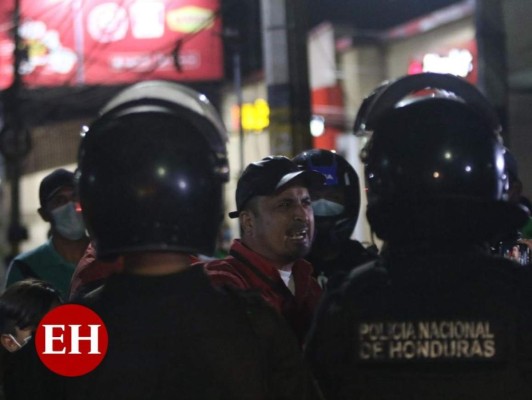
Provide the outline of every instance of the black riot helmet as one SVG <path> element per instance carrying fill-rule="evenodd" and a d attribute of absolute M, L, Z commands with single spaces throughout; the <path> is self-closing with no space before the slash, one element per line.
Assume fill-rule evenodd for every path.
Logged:
<path fill-rule="evenodd" d="M 163 81 L 145 81 L 126 88 L 106 105 L 99 116 L 85 132 L 80 146 L 77 182 L 84 217 L 100 259 L 134 251 L 175 251 L 189 253 L 211 254 L 214 249 L 218 228 L 223 216 L 223 184 L 227 181 L 229 172 L 226 150 L 226 132 L 219 115 L 204 95 L 179 84 Z"/>
<path fill-rule="evenodd" d="M 381 86 L 365 102 L 356 119 L 355 134 L 366 133 L 370 137 L 360 156 L 365 165 L 368 200 L 367 218 L 374 231 L 381 239 L 398 241 L 431 240 L 486 241 L 498 234 L 512 230 L 523 223 L 526 213 L 506 201 L 507 181 L 504 162 L 504 151 L 497 116 L 489 103 L 477 89 L 462 79 L 452 75 L 431 73 L 425 73 L 405 77 Z"/>
<path fill-rule="evenodd" d="M 327 210 L 326 201 L 319 196 L 313 198 L 313 204 L 317 236 L 315 240 L 316 245 L 326 245 L 340 243 L 349 240 L 357 221 L 360 207 L 360 195 L 359 178 L 354 169 L 345 158 L 329 150 L 313 149 L 299 153 L 293 160 L 296 164 L 305 169 L 322 173 L 326 177 L 324 187 L 319 190 L 325 193 L 335 191 L 342 196 L 338 202 L 344 207 L 336 213 L 333 207 Z M 325 204 L 322 211 L 320 201 Z"/>

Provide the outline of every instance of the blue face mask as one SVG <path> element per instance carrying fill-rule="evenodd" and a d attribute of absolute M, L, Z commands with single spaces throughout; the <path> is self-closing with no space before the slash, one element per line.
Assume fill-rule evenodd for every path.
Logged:
<path fill-rule="evenodd" d="M 313 210 L 315 216 L 323 217 L 336 216 L 341 214 L 344 212 L 345 208 L 343 205 L 329 200 L 324 199 L 320 199 L 312 202 L 312 206 Z"/>
<path fill-rule="evenodd" d="M 80 240 L 85 234 L 85 227 L 81 213 L 77 211 L 74 202 L 68 202 L 68 203 L 51 211 L 52 216 L 55 226 L 55 228 L 60 235 L 69 240 Z"/>

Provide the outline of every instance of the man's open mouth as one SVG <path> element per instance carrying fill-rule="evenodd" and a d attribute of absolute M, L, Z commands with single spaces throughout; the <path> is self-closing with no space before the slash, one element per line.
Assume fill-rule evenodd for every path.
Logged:
<path fill-rule="evenodd" d="M 292 240 L 301 240 L 305 239 L 308 235 L 308 228 L 298 228 L 300 229 L 290 231 L 287 235 L 288 238 Z"/>

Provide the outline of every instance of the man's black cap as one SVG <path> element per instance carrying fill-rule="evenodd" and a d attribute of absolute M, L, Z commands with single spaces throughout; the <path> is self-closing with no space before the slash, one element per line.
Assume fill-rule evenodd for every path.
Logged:
<path fill-rule="evenodd" d="M 39 199 L 42 208 L 50 198 L 62 188 L 66 186 L 69 187 L 74 187 L 74 173 L 61 168 L 62 169 L 57 169 L 48 175 L 41 181 L 39 189 Z"/>
<path fill-rule="evenodd" d="M 268 156 L 257 162 L 252 163 L 248 165 L 242 174 L 238 182 L 236 192 L 236 200 L 237 210 L 229 213 L 229 218 L 237 218 L 249 200 L 256 196 L 266 196 L 271 195 L 297 178 L 301 179 L 303 186 L 309 188 L 322 186 L 326 178 L 320 173 L 314 171 L 302 169 L 288 158 L 283 156 Z"/>

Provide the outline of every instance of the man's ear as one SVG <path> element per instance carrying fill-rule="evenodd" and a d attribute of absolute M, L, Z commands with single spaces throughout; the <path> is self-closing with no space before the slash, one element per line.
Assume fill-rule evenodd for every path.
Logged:
<path fill-rule="evenodd" d="M 10 352 L 14 352 L 18 350 L 20 348 L 19 347 L 15 342 L 11 336 L 7 334 L 2 334 L 0 337 L 0 341 L 2 345 L 6 350 Z"/>
<path fill-rule="evenodd" d="M 252 234 L 255 220 L 254 222 L 255 217 L 252 212 L 249 211 L 249 210 L 245 210 L 240 212 L 239 218 L 240 226 L 242 231 L 244 235 L 248 236 Z"/>

